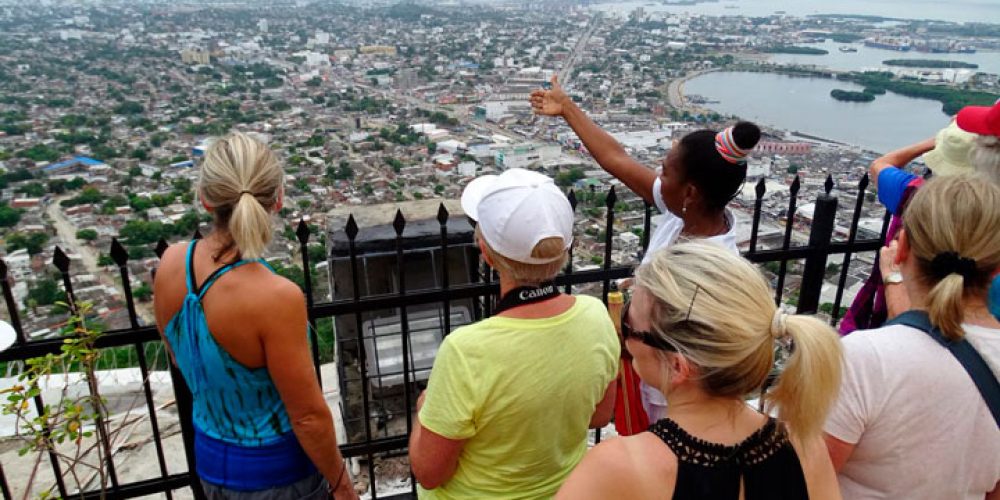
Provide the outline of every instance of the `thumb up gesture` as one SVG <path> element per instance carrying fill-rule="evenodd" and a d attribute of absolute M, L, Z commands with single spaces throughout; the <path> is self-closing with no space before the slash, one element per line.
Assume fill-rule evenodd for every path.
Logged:
<path fill-rule="evenodd" d="M 554 74 L 551 79 L 551 88 L 547 89 L 539 89 L 532 92 L 530 99 L 531 104 L 534 112 L 539 115 L 552 116 L 563 116 L 564 104 L 569 101 L 569 97 L 563 90 L 558 81 L 558 76 Z"/>

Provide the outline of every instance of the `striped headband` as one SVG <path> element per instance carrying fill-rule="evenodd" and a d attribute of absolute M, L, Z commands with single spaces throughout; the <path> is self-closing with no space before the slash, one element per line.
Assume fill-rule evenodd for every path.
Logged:
<path fill-rule="evenodd" d="M 750 153 L 738 147 L 733 136 L 733 127 L 729 127 L 719 132 L 715 135 L 715 145 L 716 149 L 723 158 L 730 163 L 737 165 L 746 162 L 745 158 Z"/>

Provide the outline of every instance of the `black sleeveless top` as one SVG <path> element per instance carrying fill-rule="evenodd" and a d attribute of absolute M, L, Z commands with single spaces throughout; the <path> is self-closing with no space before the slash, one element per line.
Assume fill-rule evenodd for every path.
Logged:
<path fill-rule="evenodd" d="M 793 500 L 808 499 L 808 495 L 804 475 L 796 453 L 783 426 L 770 417 L 766 424 L 742 442 L 731 446 L 712 443 L 691 436 L 670 419 L 663 419 L 650 426 L 649 430 L 661 439 L 678 458 L 678 471 L 673 499 L 702 499 L 735 500 L 739 498 L 741 478 L 744 486 L 745 500 L 780 499 Z"/>

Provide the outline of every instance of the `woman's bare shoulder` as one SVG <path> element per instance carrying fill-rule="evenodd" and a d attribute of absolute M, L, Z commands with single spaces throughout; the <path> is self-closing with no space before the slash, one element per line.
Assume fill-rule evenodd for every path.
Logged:
<path fill-rule="evenodd" d="M 635 436 L 612 438 L 602 442 L 587 454 L 561 490 L 557 498 L 649 498 L 662 496 L 666 490 L 672 491 L 677 464 L 676 458 L 658 438 L 650 433 L 642 433 Z"/>
<path fill-rule="evenodd" d="M 254 290 L 247 294 L 249 301 L 265 307 L 265 309 L 273 307 L 305 307 L 305 292 L 296 283 L 285 277 L 278 274 L 263 266 L 247 266 L 246 273 L 237 287 L 244 291 Z M 245 286 L 252 281 L 253 287 Z"/>
<path fill-rule="evenodd" d="M 187 241 L 183 241 L 169 245 L 160 257 L 160 261 L 157 267 L 159 274 L 159 270 L 178 268 L 183 268 L 186 260 L 186 254 L 191 243 Z"/>

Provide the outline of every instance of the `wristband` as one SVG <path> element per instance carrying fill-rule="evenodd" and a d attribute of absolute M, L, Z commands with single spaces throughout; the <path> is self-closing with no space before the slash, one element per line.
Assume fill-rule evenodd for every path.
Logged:
<path fill-rule="evenodd" d="M 342 465 L 341 470 L 336 483 L 330 487 L 329 492 L 331 498 L 335 498 L 333 494 L 339 487 L 342 482 L 344 476 L 346 471 L 346 460 L 342 460 Z"/>

